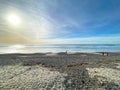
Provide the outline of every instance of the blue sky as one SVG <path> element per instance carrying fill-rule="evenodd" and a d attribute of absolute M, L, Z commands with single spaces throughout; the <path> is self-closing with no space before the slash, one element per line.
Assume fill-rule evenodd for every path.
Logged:
<path fill-rule="evenodd" d="M 5 43 L 3 42 L 10 43 L 20 43 L 24 42 L 35 43 L 35 42 L 40 43 L 94 43 L 98 44 L 100 43 L 104 43 L 108 44 L 115 43 L 115 44 L 120 43 L 120 10 L 120 0 L 0 0 L 0 42 Z M 13 14 L 19 17 L 21 21 L 21 24 L 17 26 L 13 26 L 8 23 L 6 19 L 10 14 Z M 75 39 L 75 42 L 70 41 Z"/>

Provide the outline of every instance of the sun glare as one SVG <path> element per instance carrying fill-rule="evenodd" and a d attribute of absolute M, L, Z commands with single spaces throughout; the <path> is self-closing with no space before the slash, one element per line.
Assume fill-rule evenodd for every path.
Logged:
<path fill-rule="evenodd" d="M 19 25 L 21 22 L 20 17 L 14 14 L 12 14 L 8 16 L 8 20 L 10 24 L 15 25 Z"/>
<path fill-rule="evenodd" d="M 13 48 L 20 49 L 26 47 L 23 45 L 18 45 L 20 44 L 16 45 L 12 45 L 11 48 Z"/>

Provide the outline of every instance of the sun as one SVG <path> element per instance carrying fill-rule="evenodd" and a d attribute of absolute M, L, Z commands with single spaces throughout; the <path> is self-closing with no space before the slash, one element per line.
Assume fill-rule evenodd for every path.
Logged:
<path fill-rule="evenodd" d="M 7 20 L 8 20 L 10 24 L 15 25 L 19 25 L 21 22 L 21 20 L 19 16 L 14 14 L 12 14 L 8 16 Z"/>

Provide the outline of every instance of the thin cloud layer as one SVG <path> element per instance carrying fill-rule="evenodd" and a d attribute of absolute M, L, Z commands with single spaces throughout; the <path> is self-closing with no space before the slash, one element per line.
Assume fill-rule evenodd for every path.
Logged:
<path fill-rule="evenodd" d="M 78 0 L 50 0 L 1 0 L 0 3 L 0 42 L 11 42 L 16 43 L 16 40 L 12 39 L 15 38 L 17 34 L 18 36 L 19 34 L 19 38 L 17 38 L 17 42 L 21 43 L 23 42 L 27 42 L 31 43 L 36 42 L 40 42 L 41 44 L 41 41 L 45 43 L 49 40 L 56 40 L 56 42 L 60 40 L 62 44 L 63 43 L 71 43 L 70 39 L 79 38 L 78 42 L 76 39 L 76 43 L 92 43 L 93 41 L 92 36 L 96 40 L 104 38 L 106 40 L 101 42 L 101 43 L 105 43 L 107 40 L 108 42 L 107 43 L 117 43 L 115 40 L 111 41 L 106 37 L 109 35 L 113 36 L 112 35 L 116 36 L 116 35 L 120 34 L 120 23 L 120 15 L 119 11 L 120 7 L 120 1 L 118 0 L 113 0 L 115 1 L 109 0 L 90 0 Z M 15 27 L 10 25 L 6 19 L 11 13 L 13 13 L 19 16 L 21 20 L 21 24 L 19 26 Z M 91 40 L 87 39 L 84 38 L 90 38 Z M 117 39 L 113 37 L 112 39 Z M 12 34 L 11 38 L 9 35 L 11 35 Z M 62 41 L 67 40 L 64 42 Z M 50 43 L 53 41 L 49 42 Z"/>

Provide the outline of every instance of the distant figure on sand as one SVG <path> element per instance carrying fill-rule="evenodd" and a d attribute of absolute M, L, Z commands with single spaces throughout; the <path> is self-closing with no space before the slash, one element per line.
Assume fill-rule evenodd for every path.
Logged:
<path fill-rule="evenodd" d="M 104 52 L 102 52 L 102 56 L 104 56 Z"/>
<path fill-rule="evenodd" d="M 108 52 L 102 52 L 102 56 L 106 56 L 104 55 L 108 56 Z"/>
<path fill-rule="evenodd" d="M 67 54 L 67 49 L 65 53 Z"/>
<path fill-rule="evenodd" d="M 108 57 L 108 52 L 106 52 L 106 53 Z"/>

